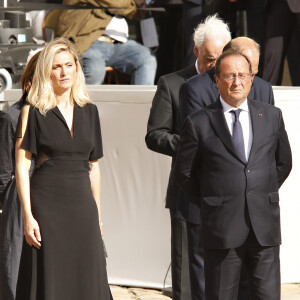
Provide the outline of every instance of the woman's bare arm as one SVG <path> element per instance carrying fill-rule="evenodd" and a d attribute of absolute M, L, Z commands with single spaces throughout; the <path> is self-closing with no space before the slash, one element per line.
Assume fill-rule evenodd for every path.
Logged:
<path fill-rule="evenodd" d="M 21 203 L 24 222 L 24 234 L 27 242 L 30 246 L 34 246 L 39 249 L 41 246 L 41 238 L 39 226 L 37 222 L 32 215 L 30 197 L 30 186 L 29 173 L 31 162 L 32 157 L 32 153 L 28 151 L 21 148 L 21 146 L 26 129 L 29 111 L 29 105 L 25 105 L 21 111 L 22 131 L 21 137 L 16 139 L 16 180 L 18 192 Z"/>

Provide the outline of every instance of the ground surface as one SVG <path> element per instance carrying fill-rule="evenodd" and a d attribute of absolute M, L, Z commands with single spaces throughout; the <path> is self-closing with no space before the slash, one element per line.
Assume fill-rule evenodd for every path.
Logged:
<path fill-rule="evenodd" d="M 113 295 L 114 300 L 168 300 L 172 299 L 163 295 L 160 291 L 148 289 L 134 288 L 129 288 L 117 286 L 111 286 L 111 290 Z M 282 284 L 282 295 L 281 300 L 300 300 L 300 284 Z"/>

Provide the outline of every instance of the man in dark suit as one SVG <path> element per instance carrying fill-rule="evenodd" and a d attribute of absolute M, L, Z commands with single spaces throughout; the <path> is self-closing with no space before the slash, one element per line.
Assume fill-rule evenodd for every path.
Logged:
<path fill-rule="evenodd" d="M 293 33 L 297 27 L 300 28 L 300 0 L 266 0 L 266 23 L 265 46 L 265 58 L 263 72 L 263 78 L 274 85 L 281 85 L 283 72 L 284 61 Z M 298 79 L 300 75 L 298 70 L 298 72 Z M 297 58 L 299 60 L 299 53 Z"/>
<path fill-rule="evenodd" d="M 219 91 L 214 77 L 215 73 L 215 69 L 211 69 L 206 72 L 191 78 L 183 85 L 180 91 L 179 110 L 179 123 L 181 127 L 185 118 L 192 113 L 209 105 L 215 102 L 219 96 Z M 187 229 L 189 245 L 190 269 L 197 268 L 198 262 L 203 260 L 203 251 L 201 248 L 201 227 L 200 208 L 199 203 L 193 201 L 188 197 L 181 197 L 178 208 L 185 217 L 187 224 Z M 259 46 L 251 39 L 244 37 L 240 37 L 230 41 L 224 48 L 225 50 L 232 49 L 239 50 L 248 56 L 253 65 L 252 73 L 255 74 L 258 72 L 259 58 Z M 274 104 L 274 100 L 273 91 L 271 85 L 255 75 L 249 96 L 253 99 L 257 99 L 265 103 Z M 248 300 L 249 298 L 247 275 L 246 272 L 242 272 L 239 294 L 239 300 Z"/>
<path fill-rule="evenodd" d="M 189 78 L 214 66 L 216 59 L 221 53 L 224 46 L 231 38 L 228 26 L 216 16 L 213 16 L 208 18 L 197 27 L 194 36 L 194 52 L 197 58 L 195 64 L 180 71 L 163 76 L 158 80 L 157 91 L 154 97 L 148 123 L 146 139 L 146 143 L 148 148 L 154 151 L 174 158 L 176 154 L 179 141 L 178 110 L 179 102 L 179 89 Z M 170 208 L 171 222 L 171 252 L 173 300 L 186 300 L 191 297 L 186 295 L 190 293 L 190 285 L 188 273 L 188 265 L 184 263 L 183 257 L 187 256 L 186 234 L 186 229 L 184 220 L 181 214 L 178 214 L 178 206 L 179 198 L 184 196 L 184 194 L 175 182 L 173 172 L 174 160 L 172 160 L 172 165 L 166 199 L 166 208 Z M 203 260 L 197 263 L 197 272 L 191 274 L 192 300 L 204 300 L 204 281 Z"/>
<path fill-rule="evenodd" d="M 250 62 L 246 56 L 234 50 L 224 51 L 217 61 L 215 79 L 220 92 L 218 101 L 186 117 L 181 137 L 175 167 L 175 175 L 181 187 L 201 204 L 201 231 L 204 250 L 206 287 L 205 285 L 206 300 L 237 300 L 239 278 L 242 264 L 246 265 L 250 280 L 251 298 L 257 300 L 269 300 L 280 299 L 280 277 L 279 246 L 281 242 L 279 199 L 278 190 L 290 172 L 292 164 L 291 151 L 281 112 L 278 108 L 249 98 L 253 76 Z"/>

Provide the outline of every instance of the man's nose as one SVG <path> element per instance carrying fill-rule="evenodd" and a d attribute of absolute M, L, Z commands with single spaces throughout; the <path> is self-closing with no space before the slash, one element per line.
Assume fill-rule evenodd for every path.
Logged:
<path fill-rule="evenodd" d="M 233 83 L 237 85 L 242 83 L 241 82 L 241 81 L 238 75 L 235 75 L 234 78 Z"/>

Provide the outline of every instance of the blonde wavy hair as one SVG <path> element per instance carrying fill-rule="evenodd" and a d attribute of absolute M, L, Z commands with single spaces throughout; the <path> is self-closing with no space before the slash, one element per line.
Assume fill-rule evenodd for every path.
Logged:
<path fill-rule="evenodd" d="M 83 72 L 79 62 L 77 51 L 71 42 L 64 38 L 58 38 L 46 45 L 41 52 L 39 56 L 34 74 L 31 88 L 28 95 L 28 102 L 35 107 L 39 109 L 40 113 L 44 115 L 50 110 L 58 105 L 57 99 L 53 89 L 51 78 L 52 67 L 54 56 L 58 53 L 66 51 L 73 55 L 77 69 L 77 75 L 71 90 L 71 97 L 81 108 L 91 101 L 90 100 L 85 85 L 85 81 Z"/>

